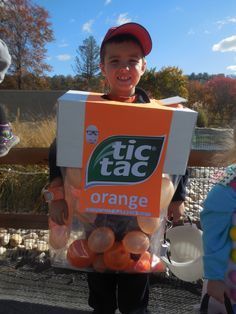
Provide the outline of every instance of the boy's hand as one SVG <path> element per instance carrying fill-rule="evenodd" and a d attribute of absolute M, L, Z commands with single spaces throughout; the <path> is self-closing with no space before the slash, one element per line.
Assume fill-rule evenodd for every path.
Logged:
<path fill-rule="evenodd" d="M 210 296 L 214 298 L 221 303 L 224 303 L 224 294 L 226 294 L 229 298 L 230 296 L 229 290 L 228 288 L 224 282 L 225 281 L 219 280 L 208 280 L 207 287 L 207 292 Z"/>
<path fill-rule="evenodd" d="M 174 201 L 172 202 L 171 202 L 168 208 L 168 218 L 171 219 L 172 219 L 173 223 L 178 223 L 182 215 L 183 217 L 185 210 L 184 202 L 182 201 Z"/>
<path fill-rule="evenodd" d="M 181 108 L 181 109 L 185 107 L 181 104 L 171 104 L 169 105 L 165 105 L 168 107 L 177 108 Z"/>
<path fill-rule="evenodd" d="M 64 225 L 65 223 L 65 219 L 68 219 L 68 207 L 66 201 L 63 199 L 59 200 L 55 200 L 48 203 L 49 212 L 49 216 L 56 224 L 60 225 Z M 50 184 L 50 187 L 53 188 L 63 186 L 63 181 L 62 177 L 55 177 Z"/>
<path fill-rule="evenodd" d="M 68 207 L 66 201 L 64 200 L 57 200 L 53 201 L 48 204 L 49 208 L 49 216 L 55 223 L 59 225 L 63 225 L 65 224 L 65 220 L 67 220 L 69 215 L 68 211 Z"/>

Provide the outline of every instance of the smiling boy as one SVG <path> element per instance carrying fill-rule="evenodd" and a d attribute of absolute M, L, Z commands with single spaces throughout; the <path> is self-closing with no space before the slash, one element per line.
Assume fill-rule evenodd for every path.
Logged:
<path fill-rule="evenodd" d="M 110 100 L 133 103 L 150 103 L 148 95 L 141 89 L 136 87 L 140 80 L 146 69 L 146 62 L 145 58 L 150 52 L 152 48 L 152 41 L 148 32 L 142 25 L 135 23 L 128 23 L 115 27 L 110 28 L 105 36 L 101 45 L 100 54 L 100 67 L 109 87 L 109 92 L 101 97 Z M 143 314 L 148 313 L 149 289 L 149 273 L 134 274 L 136 273 L 104 273 L 88 272 L 89 298 L 88 302 L 96 314 L 114 314 L 118 307 L 121 313 L 128 314 Z M 116 227 L 120 237 L 131 226 L 135 229 L 135 217 L 130 216 L 112 215 L 107 215 L 99 214 L 96 219 L 96 226 L 103 226 L 107 224 Z M 51 187 L 59 187 L 63 185 L 63 181 L 60 168 L 56 166 L 56 144 L 55 140 L 50 150 L 49 163 Z M 49 204 L 49 216 L 58 224 L 63 224 L 63 220 L 68 216 L 68 208 L 65 199 L 51 201 Z M 116 153 L 121 154 L 121 147 L 118 147 Z M 185 186 L 181 185 L 181 190 L 184 190 Z M 180 190 L 178 193 L 184 192 Z"/>

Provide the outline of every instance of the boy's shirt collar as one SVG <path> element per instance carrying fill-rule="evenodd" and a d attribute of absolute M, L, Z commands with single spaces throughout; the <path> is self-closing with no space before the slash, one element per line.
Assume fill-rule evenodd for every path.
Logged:
<path fill-rule="evenodd" d="M 111 95 L 107 94 L 108 95 L 104 95 L 103 97 L 109 100 L 122 102 L 131 103 L 135 103 L 137 100 L 137 96 L 136 94 L 132 96 L 128 97 L 123 97 L 115 96 L 115 97 Z"/>
<path fill-rule="evenodd" d="M 130 101 L 125 101 L 125 102 L 132 103 L 149 103 L 150 101 L 150 100 L 146 92 L 142 89 L 138 87 L 136 87 L 135 91 L 135 95 L 130 97 Z M 117 99 L 111 98 L 109 96 L 109 94 L 106 94 L 102 96 L 104 99 L 120 101 L 124 102 L 124 101 L 124 97 L 123 100 L 116 98 Z"/>

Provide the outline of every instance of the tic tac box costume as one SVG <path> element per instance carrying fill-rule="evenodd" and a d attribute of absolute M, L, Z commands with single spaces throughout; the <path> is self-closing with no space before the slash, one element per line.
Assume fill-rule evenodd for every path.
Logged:
<path fill-rule="evenodd" d="M 175 178 L 185 173 L 187 163 L 191 146 L 191 140 L 197 116 L 196 112 L 189 109 L 175 108 L 168 106 L 174 101 L 170 99 L 157 102 L 143 103 L 128 103 L 105 100 L 99 93 L 75 91 L 69 91 L 58 99 L 57 142 L 57 165 L 61 168 L 64 175 L 66 198 L 69 208 L 69 218 L 64 228 L 51 223 L 51 256 L 56 265 L 60 264 L 64 267 L 91 268 L 97 270 L 97 264 L 100 268 L 112 271 L 154 271 L 152 265 L 156 266 L 160 255 L 164 218 L 175 187 L 170 178 Z M 149 268 L 144 270 L 130 259 L 130 254 L 140 255 L 140 259 L 148 260 Z M 72 187 L 70 178 L 76 177 L 72 173 L 79 173 L 78 185 Z M 61 235 L 62 239 L 63 246 L 53 245 Z M 121 256 L 125 257 L 121 263 L 117 262 Z M 81 235 L 76 238 L 74 229 Z M 78 220 L 76 224 L 73 220 L 75 216 Z M 175 104 L 180 98 L 174 98 Z M 84 264 L 85 255 L 87 259 Z M 121 222 L 123 216 L 125 220 Z"/>

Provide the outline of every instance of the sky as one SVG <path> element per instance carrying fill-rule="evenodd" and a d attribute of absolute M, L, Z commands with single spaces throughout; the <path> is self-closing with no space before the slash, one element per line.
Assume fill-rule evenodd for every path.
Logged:
<path fill-rule="evenodd" d="M 158 72 L 162 67 L 175 66 L 179 68 L 187 75 L 194 73 L 222 74 L 229 75 L 236 74 L 236 0 L 109 0 L 33 0 L 33 2 L 45 8 L 49 13 L 55 40 L 47 45 L 47 63 L 53 67 L 53 71 L 48 75 L 75 75 L 74 67 L 77 48 L 92 34 L 99 46 L 109 27 L 120 25 L 127 22 L 134 22 L 142 24 L 149 32 L 152 38 L 153 46 L 151 53 L 146 57 L 148 69 L 155 68 Z"/>

